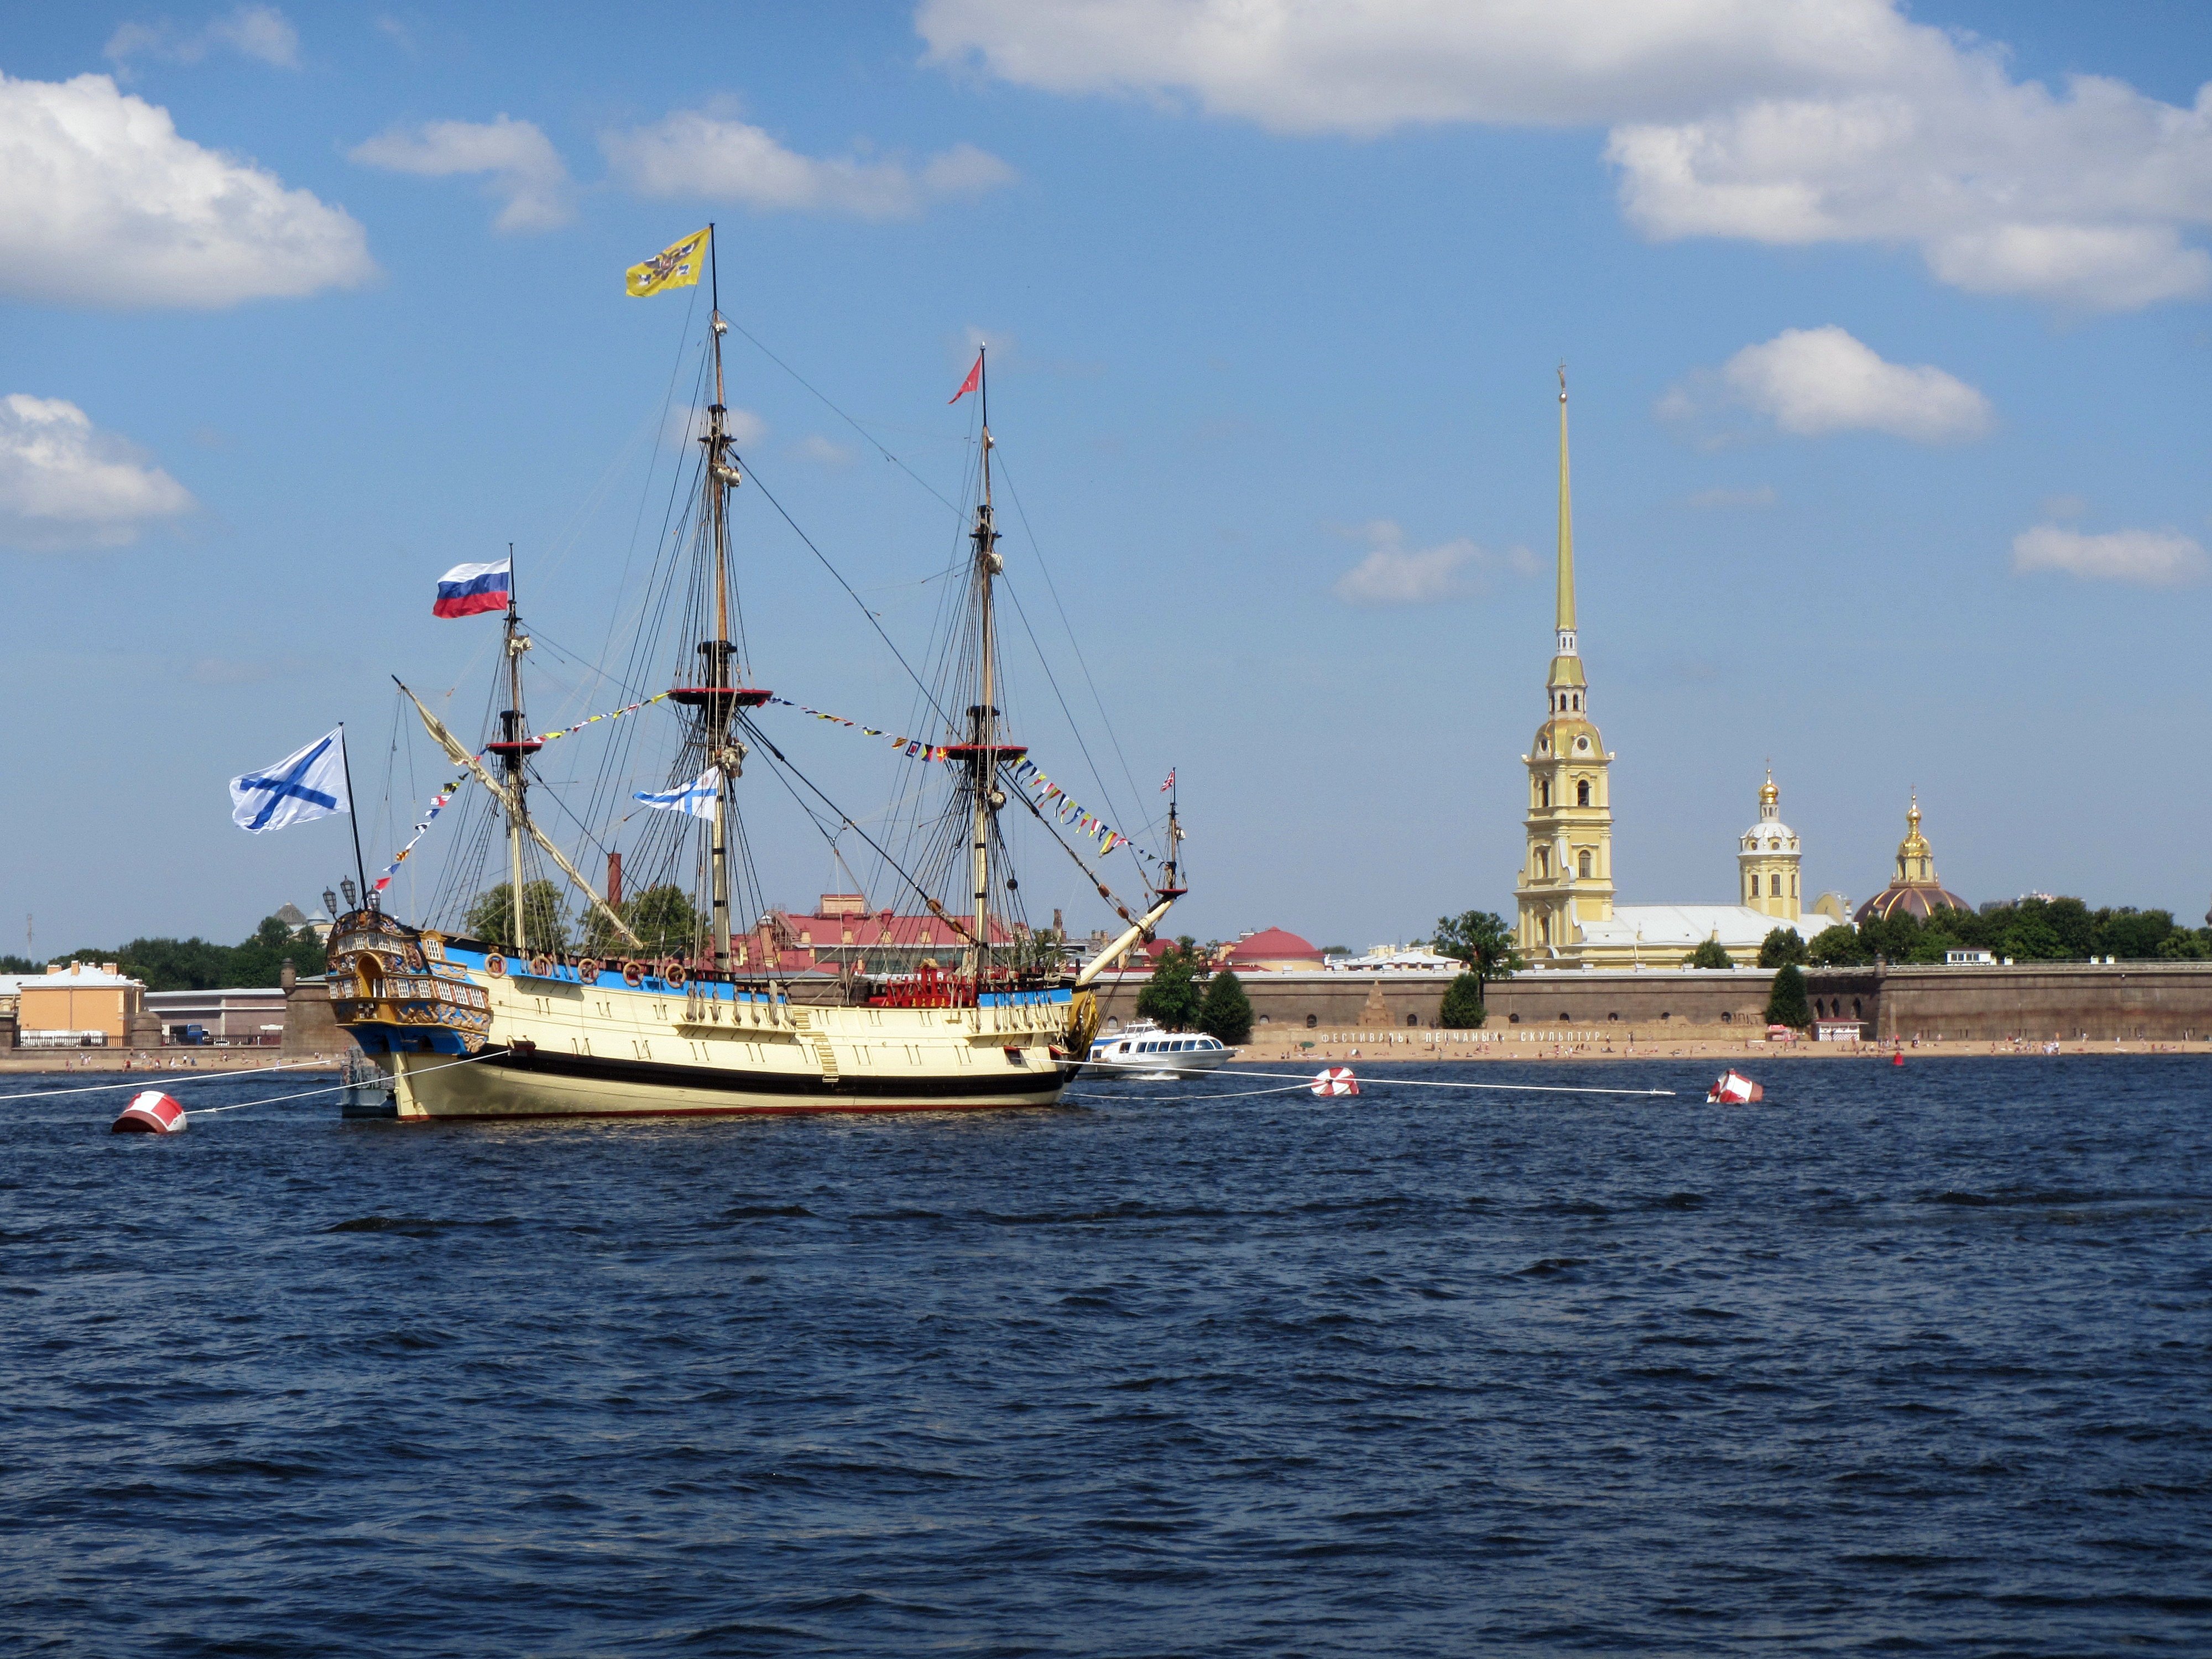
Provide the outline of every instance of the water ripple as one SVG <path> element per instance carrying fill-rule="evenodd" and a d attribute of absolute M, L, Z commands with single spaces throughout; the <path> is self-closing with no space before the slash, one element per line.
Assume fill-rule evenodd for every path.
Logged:
<path fill-rule="evenodd" d="M 1249 1085 L 1100 1083 L 1082 1109 L 1048 1114 L 458 1128 L 341 1123 L 305 1102 L 204 1117 L 185 1138 L 109 1137 L 99 1107 L 1 1106 L 0 1201 L 0 1648 L 84 1656 L 655 1651 L 912 1655 L 1997 1652 L 2212 1651 L 2212 1121 L 2199 1061 L 2152 1059 L 1776 1066 L 1761 1109 L 1705 1109 L 1703 1072 L 1663 1062 L 1530 1070 L 1534 1081 L 1676 1088 L 1676 1099 L 1601 1103 L 1397 1089 L 1374 1066 L 1358 1101 L 1207 1097 Z M 277 1081 L 195 1084 L 203 1104 L 260 1100 Z M 1512 1066 L 1418 1073 L 1504 1082 Z"/>

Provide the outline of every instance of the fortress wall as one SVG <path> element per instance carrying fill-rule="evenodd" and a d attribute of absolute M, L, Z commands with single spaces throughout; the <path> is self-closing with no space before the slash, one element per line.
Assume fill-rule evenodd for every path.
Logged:
<path fill-rule="evenodd" d="M 1310 1017 L 1316 1028 L 1342 1030 L 1408 1026 L 1432 1027 L 1437 1023 L 1443 995 L 1453 975 L 1409 972 L 1373 973 L 1312 973 L 1274 975 L 1258 973 L 1238 975 L 1254 1009 L 1255 1030 L 1307 1026 Z M 1135 1018 L 1135 1002 L 1146 975 L 1131 975 L 1097 986 L 1103 1020 L 1111 1018 L 1127 1023 Z M 1384 1018 L 1376 1018 L 1370 999 L 1379 991 Z"/>
<path fill-rule="evenodd" d="M 1881 971 L 1878 1036 L 1909 1039 L 1916 1036 L 1972 1040 L 2063 1036 L 2068 1040 L 2179 1040 L 2212 1035 L 2212 963 L 2130 962 L 2112 965 L 2048 963 L 1978 967 L 1893 967 Z"/>
<path fill-rule="evenodd" d="M 280 1053 L 284 1056 L 339 1053 L 358 1046 L 350 1034 L 336 1025 L 328 988 L 321 979 L 302 979 L 285 988 L 284 1026 Z"/>
<path fill-rule="evenodd" d="M 2212 1036 L 2212 963 L 2136 963 L 2108 966 L 2076 963 L 1979 967 L 1895 967 L 1806 970 L 1807 991 L 1818 1017 L 1861 1020 L 1869 1038 L 2034 1039 L 2171 1040 Z M 1540 971 L 1528 972 L 1488 987 L 1489 1029 L 1635 1030 L 1647 1042 L 1669 1030 L 1692 1027 L 1703 1037 L 1762 1030 L 1772 974 L 1758 969 Z M 1436 1024 L 1449 975 L 1353 972 L 1243 975 L 1256 1026 L 1352 1030 Z M 1099 988 L 1104 1014 L 1130 1021 L 1144 976 L 1134 974 Z M 1378 994 L 1388 1020 L 1373 1018 Z"/>

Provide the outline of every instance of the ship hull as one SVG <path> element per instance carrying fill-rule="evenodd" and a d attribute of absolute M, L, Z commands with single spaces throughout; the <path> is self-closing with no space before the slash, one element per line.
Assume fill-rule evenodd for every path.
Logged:
<path fill-rule="evenodd" d="M 778 1072 L 620 1060 L 488 1048 L 477 1056 L 396 1053 L 379 1059 L 394 1078 L 394 1104 L 399 1119 L 455 1121 L 805 1115 L 827 1113 L 934 1112 L 1050 1107 L 1058 1104 L 1066 1082 L 1060 1066 L 980 1082 L 960 1077 L 868 1075 L 840 1077 L 835 1083 Z"/>

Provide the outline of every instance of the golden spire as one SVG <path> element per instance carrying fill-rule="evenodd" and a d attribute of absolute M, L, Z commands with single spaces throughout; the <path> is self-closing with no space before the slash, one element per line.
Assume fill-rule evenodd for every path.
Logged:
<path fill-rule="evenodd" d="M 1577 634 L 1567 426 L 1567 395 L 1564 362 L 1559 367 L 1560 438 L 1556 626 L 1556 648 L 1548 680 L 1552 713 L 1583 714 L 1582 701 L 1586 683 L 1579 656 Z"/>
<path fill-rule="evenodd" d="M 1559 442 L 1556 627 L 1562 636 L 1561 654 L 1571 654 L 1575 649 L 1573 637 L 1577 627 L 1574 578 L 1569 459 L 1567 392 L 1564 362 L 1559 367 Z"/>
<path fill-rule="evenodd" d="M 1776 814 L 1778 799 L 1778 790 L 1772 781 L 1771 761 L 1767 766 L 1765 781 L 1759 793 L 1762 818 L 1772 818 Z"/>

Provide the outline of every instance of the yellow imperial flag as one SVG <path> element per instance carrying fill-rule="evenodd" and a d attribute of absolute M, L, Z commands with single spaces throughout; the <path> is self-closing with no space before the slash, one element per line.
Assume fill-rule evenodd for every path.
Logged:
<path fill-rule="evenodd" d="M 627 294 L 635 297 L 649 296 L 671 289 L 697 284 L 711 233 L 711 226 L 682 240 L 647 261 L 627 269 Z"/>

